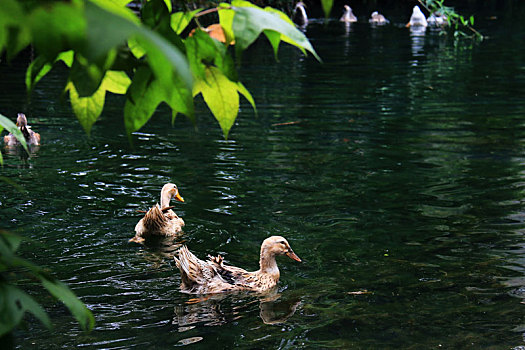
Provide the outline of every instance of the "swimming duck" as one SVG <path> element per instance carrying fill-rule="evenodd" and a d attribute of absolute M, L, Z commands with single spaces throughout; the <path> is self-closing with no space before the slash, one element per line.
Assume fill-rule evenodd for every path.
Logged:
<path fill-rule="evenodd" d="M 427 27 L 428 24 L 426 19 L 424 15 L 418 6 L 414 6 L 412 15 L 411 16 L 409 21 L 406 26 L 407 27 L 413 27 L 417 26 L 422 27 Z"/>
<path fill-rule="evenodd" d="M 205 261 L 199 259 L 184 246 L 178 251 L 178 258 L 175 256 L 175 262 L 181 273 L 182 278 L 181 287 L 182 292 L 195 294 L 218 293 L 232 291 L 248 291 L 263 292 L 275 287 L 279 280 L 280 275 L 276 260 L 276 255 L 286 255 L 290 258 L 300 262 L 301 260 L 293 251 L 286 239 L 280 236 L 273 236 L 264 240 L 261 246 L 260 257 L 260 267 L 258 271 L 250 272 L 240 268 L 223 264 L 223 259 L 220 255 L 216 257 L 209 256 L 209 260 Z"/>
<path fill-rule="evenodd" d="M 448 24 L 447 19 L 447 17 L 443 14 L 437 13 L 433 13 L 435 14 L 430 15 L 427 20 L 428 25 L 435 26 L 445 26 Z"/>
<path fill-rule="evenodd" d="M 344 13 L 340 19 L 341 22 L 351 23 L 352 22 L 357 22 L 357 17 L 354 15 L 352 10 L 350 6 L 346 5 L 344 5 Z"/>
<path fill-rule="evenodd" d="M 40 145 L 40 134 L 35 132 L 31 130 L 31 127 L 27 125 L 27 119 L 24 113 L 18 113 L 16 125 L 20 130 L 26 141 L 27 145 Z M 9 133 L 8 135 L 4 136 L 4 141 L 6 145 L 11 146 L 20 145 L 20 143 L 13 134 Z"/>
<path fill-rule="evenodd" d="M 295 6 L 292 19 L 294 23 L 295 23 L 299 26 L 306 26 L 308 23 L 308 19 L 305 8 L 307 6 L 301 1 L 299 1 Z"/>
<path fill-rule="evenodd" d="M 389 22 L 383 15 L 378 13 L 379 12 L 375 11 L 371 14 L 370 20 L 369 18 L 369 23 L 381 25 L 389 23 Z"/>
<path fill-rule="evenodd" d="M 184 199 L 181 197 L 175 184 L 169 183 L 164 185 L 161 191 L 160 206 L 158 203 L 146 212 L 145 216 L 138 222 L 135 228 L 136 235 L 129 242 L 143 243 L 147 238 L 152 237 L 172 236 L 180 232 L 185 224 L 182 218 L 178 217 L 169 205 L 172 198 L 183 203 Z"/>

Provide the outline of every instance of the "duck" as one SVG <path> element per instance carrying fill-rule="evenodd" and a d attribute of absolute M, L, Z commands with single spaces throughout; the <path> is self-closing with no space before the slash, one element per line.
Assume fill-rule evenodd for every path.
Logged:
<path fill-rule="evenodd" d="M 27 119 L 24 113 L 18 113 L 16 125 L 19 129 L 24 137 L 27 145 L 40 145 L 40 134 L 33 131 L 30 126 L 27 125 Z M 4 136 L 4 140 L 5 144 L 9 146 L 13 146 L 20 145 L 20 141 L 11 133 L 7 134 L 9 135 Z"/>
<path fill-rule="evenodd" d="M 167 183 L 162 187 L 160 199 L 160 206 L 158 203 L 146 212 L 144 217 L 139 221 L 135 227 L 135 236 L 129 240 L 129 242 L 142 243 L 148 238 L 156 237 L 157 238 L 174 236 L 178 233 L 182 231 L 182 228 L 185 224 L 182 218 L 178 217 L 169 205 L 172 198 L 180 202 L 184 202 L 184 199 L 180 195 L 177 186 L 172 183 Z"/>
<path fill-rule="evenodd" d="M 371 15 L 370 20 L 369 18 L 369 23 L 374 24 L 381 25 L 389 23 L 389 21 L 381 14 L 376 11 L 374 11 Z"/>
<path fill-rule="evenodd" d="M 259 270 L 250 272 L 238 267 L 230 266 L 223 263 L 223 258 L 219 255 L 215 257 L 208 255 L 209 260 L 205 261 L 198 258 L 184 245 L 180 248 L 174 259 L 177 266 L 181 274 L 181 284 L 180 288 L 182 292 L 190 294 L 205 294 L 242 291 L 249 291 L 261 293 L 270 290 L 276 286 L 280 277 L 280 273 L 276 261 L 276 256 L 281 255 L 285 255 L 296 261 L 301 262 L 301 259 L 294 253 L 287 240 L 281 236 L 271 236 L 262 242 L 260 253 Z"/>
<path fill-rule="evenodd" d="M 439 27 L 441 26 L 445 26 L 448 24 L 447 20 L 447 16 L 443 15 L 445 14 L 437 13 L 432 13 L 427 19 L 427 21 L 428 25 L 433 26 Z"/>
<path fill-rule="evenodd" d="M 350 6 L 348 5 L 344 5 L 344 12 L 341 18 L 340 17 L 340 22 L 344 22 L 348 23 L 357 22 L 357 17 L 354 15 L 352 10 Z"/>
<path fill-rule="evenodd" d="M 306 5 L 301 1 L 299 1 L 295 6 L 294 10 L 293 11 L 293 15 L 292 19 L 294 23 L 295 23 L 299 26 L 306 26 L 308 23 L 308 19 L 307 14 L 305 9 Z"/>
<path fill-rule="evenodd" d="M 427 24 L 427 20 L 422 12 L 419 7 L 418 5 L 414 6 L 412 14 L 409 21 L 406 25 L 406 27 L 427 27 L 428 23 Z"/>

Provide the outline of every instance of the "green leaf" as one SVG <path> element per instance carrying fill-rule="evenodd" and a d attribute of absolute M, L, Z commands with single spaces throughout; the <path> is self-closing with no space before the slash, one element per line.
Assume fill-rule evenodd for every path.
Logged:
<path fill-rule="evenodd" d="M 0 288 L 0 337 L 8 333 L 21 322 L 25 312 L 30 312 L 48 328 L 51 328 L 51 322 L 48 316 L 42 307 L 32 298 L 26 293 L 20 289 L 9 284 L 1 283 Z"/>
<path fill-rule="evenodd" d="M 79 49 L 83 46 L 86 30 L 86 22 L 83 11 L 82 6 L 77 6 L 78 2 L 65 3 L 63 2 L 56 2 L 49 6 L 41 6 L 36 8 L 33 12 L 30 17 L 26 19 L 26 23 L 31 30 L 32 36 L 32 42 L 40 54 L 46 57 L 49 61 L 53 61 L 59 52 L 68 50 L 73 48 Z"/>
<path fill-rule="evenodd" d="M 214 67 L 208 67 L 206 71 L 206 79 L 201 79 L 196 81 L 193 92 L 194 96 L 201 93 L 210 110 L 220 125 L 224 136 L 227 139 L 229 131 L 233 125 L 237 116 L 239 108 L 239 102 L 238 87 L 237 83 L 230 81 L 221 71 Z"/>
<path fill-rule="evenodd" d="M 41 79 L 43 77 L 51 70 L 53 65 L 43 56 L 38 56 L 29 66 L 26 72 L 26 88 L 29 95 L 34 88 L 34 87 Z"/>
<path fill-rule="evenodd" d="M 143 57 L 146 53 L 146 52 L 139 44 L 136 39 L 137 38 L 133 36 L 128 39 L 128 46 L 130 50 L 135 57 L 139 59 Z"/>
<path fill-rule="evenodd" d="M 126 103 L 124 109 L 124 119 L 128 137 L 133 132 L 139 130 L 151 117 L 160 103 L 165 101 L 172 108 L 174 114 L 179 113 L 185 114 L 189 119 L 194 120 L 194 114 L 192 94 L 181 81 L 175 80 L 173 86 L 168 90 L 164 89 L 159 80 L 155 78 L 150 69 L 146 67 L 141 67 L 136 72 L 128 91 Z"/>
<path fill-rule="evenodd" d="M 323 11 L 325 15 L 325 18 L 328 18 L 330 14 L 333 4 L 333 0 L 321 0 Z"/>
<path fill-rule="evenodd" d="M 70 100 L 74 113 L 87 134 L 89 134 L 92 127 L 102 112 L 105 100 L 106 89 L 100 87 L 93 95 L 86 97 L 80 97 L 75 87 L 71 82 L 65 89 L 69 90 Z"/>
<path fill-rule="evenodd" d="M 95 64 L 91 63 L 79 54 L 76 54 L 72 65 L 69 76 L 70 81 L 75 85 L 75 88 L 80 97 L 88 97 L 94 94 L 99 88 L 105 73 L 104 69 Z"/>
<path fill-rule="evenodd" d="M 53 64 L 47 60 L 44 56 L 38 56 L 29 66 L 26 72 L 26 88 L 29 95 L 37 83 L 53 68 Z M 55 62 L 59 61 L 63 61 L 68 67 L 71 67 L 73 60 L 73 52 L 71 49 L 70 51 L 62 52 L 59 54 Z"/>
<path fill-rule="evenodd" d="M 134 132 L 138 130 L 151 118 L 157 107 L 166 97 L 164 92 L 158 80 L 155 80 L 151 71 L 146 67 L 140 67 L 136 72 L 133 78 L 133 80 L 128 90 L 128 98 L 126 101 L 124 109 L 124 119 L 126 130 L 129 136 Z"/>
<path fill-rule="evenodd" d="M 19 140 L 23 147 L 29 155 L 29 153 L 28 148 L 24 137 L 22 133 L 15 123 L 14 123 L 6 117 L 1 114 L 0 115 L 0 126 L 1 126 L 16 137 L 17 140 Z"/>
<path fill-rule="evenodd" d="M 235 38 L 233 30 L 233 20 L 235 13 L 235 11 L 231 9 L 231 5 L 226 3 L 221 3 L 219 6 L 220 10 L 219 11 L 219 22 L 224 30 L 227 42 L 234 42 Z"/>
<path fill-rule="evenodd" d="M 254 111 L 257 115 L 257 111 L 255 102 L 251 94 L 250 93 L 241 82 L 237 82 L 237 88 L 240 94 L 241 93 L 251 105 L 254 110 Z"/>
<path fill-rule="evenodd" d="M 234 0 L 232 3 L 235 13 L 232 26 L 235 36 L 237 50 L 242 51 L 252 44 L 263 31 L 269 30 L 277 32 L 287 37 L 288 42 L 296 47 L 305 49 L 310 52 L 320 61 L 319 57 L 304 34 L 289 22 L 282 19 L 279 14 L 272 11 L 266 11 L 242 0 Z"/>
<path fill-rule="evenodd" d="M 172 14 L 170 19 L 171 23 L 171 27 L 175 32 L 175 33 L 180 35 L 186 28 L 193 18 L 196 13 L 201 11 L 200 7 L 199 9 L 194 10 L 189 12 L 177 12 Z"/>
<path fill-rule="evenodd" d="M 130 79 L 125 72 L 121 71 L 110 71 L 112 70 L 106 72 L 106 74 L 102 82 L 101 87 L 106 90 L 113 93 L 118 94 L 125 94 L 128 88 L 131 83 Z"/>
<path fill-rule="evenodd" d="M 69 288 L 69 287 L 62 282 L 58 280 L 45 278 L 41 278 L 42 284 L 52 295 L 65 304 L 75 318 L 79 323 L 82 329 L 88 331 L 92 330 L 95 322 L 93 315 L 89 309 L 85 306 Z"/>

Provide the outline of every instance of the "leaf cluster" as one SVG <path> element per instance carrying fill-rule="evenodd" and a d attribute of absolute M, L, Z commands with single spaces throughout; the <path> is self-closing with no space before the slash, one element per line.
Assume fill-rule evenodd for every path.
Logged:
<path fill-rule="evenodd" d="M 167 104 L 172 110 L 172 120 L 180 113 L 195 122 L 194 97 L 201 94 L 213 115 L 217 120 L 226 138 L 237 116 L 239 108 L 239 95 L 244 96 L 255 109 L 255 103 L 251 95 L 238 79 L 235 62 L 239 63 L 241 55 L 263 32 L 271 43 L 276 57 L 280 41 L 293 45 L 318 57 L 310 43 L 283 12 L 268 7 L 263 9 L 247 1 L 237 0 L 207 9 L 174 11 L 170 0 L 144 0 L 139 15 L 126 6 L 130 0 L 73 0 L 66 2 L 27 2 L 20 0 L 4 0 L 0 9 L 0 48 L 10 59 L 31 43 L 39 54 L 27 70 L 26 83 L 28 94 L 55 65 L 64 64 L 70 71 L 64 90 L 69 96 L 73 111 L 87 134 L 102 113 L 107 93 L 126 95 L 123 113 L 124 124 L 128 135 L 141 128 L 150 118 L 161 103 Z M 199 21 L 204 15 L 209 23 L 217 19 L 225 38 L 221 43 Z"/>

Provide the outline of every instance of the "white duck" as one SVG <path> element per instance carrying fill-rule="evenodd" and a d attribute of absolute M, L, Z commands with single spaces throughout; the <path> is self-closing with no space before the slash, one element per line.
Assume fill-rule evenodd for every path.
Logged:
<path fill-rule="evenodd" d="M 412 15 L 411 16 L 409 21 L 406 26 L 407 27 L 427 27 L 428 24 L 426 19 L 424 15 L 418 6 L 414 6 Z"/>
<path fill-rule="evenodd" d="M 342 22 L 350 23 L 357 22 L 357 17 L 354 15 L 352 10 L 350 6 L 346 5 L 344 5 L 344 12 L 340 20 Z"/>
<path fill-rule="evenodd" d="M 307 14 L 305 9 L 306 5 L 301 1 L 299 1 L 295 6 L 293 13 L 293 17 L 292 18 L 294 23 L 295 23 L 299 26 L 306 26 L 308 23 L 308 19 Z"/>

